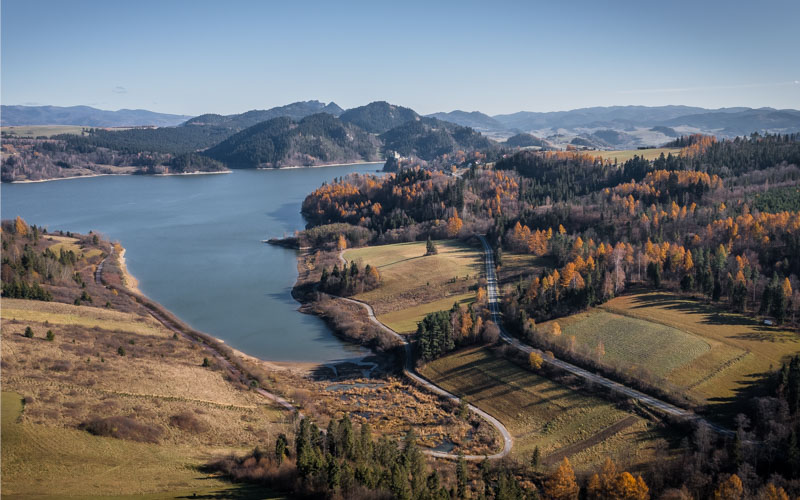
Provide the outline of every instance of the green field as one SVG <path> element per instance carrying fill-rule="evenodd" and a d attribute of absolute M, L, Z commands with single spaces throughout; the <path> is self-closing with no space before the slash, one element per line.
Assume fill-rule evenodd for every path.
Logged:
<path fill-rule="evenodd" d="M 652 322 L 599 310 L 594 310 L 557 320 L 564 336 L 575 336 L 578 343 L 594 350 L 601 341 L 605 349 L 604 361 L 639 365 L 655 375 L 663 377 L 709 351 L 710 345 L 698 337 L 675 328 Z M 545 331 L 549 331 L 549 324 L 545 323 L 541 326 Z"/>
<path fill-rule="evenodd" d="M 507 426 L 514 439 L 512 455 L 520 459 L 528 459 L 535 446 L 539 446 L 544 458 L 568 447 L 570 460 L 580 468 L 586 468 L 602 462 L 607 455 L 622 463 L 629 464 L 643 461 L 658 436 L 648 430 L 647 422 L 615 407 L 601 398 L 585 395 L 533 373 L 497 356 L 485 348 L 474 348 L 456 352 L 427 364 L 421 369 L 422 374 L 453 393 L 466 396 L 467 400 L 496 417 Z M 604 432 L 616 425 L 623 427 L 617 432 Z"/>
<path fill-rule="evenodd" d="M 22 416 L 23 410 L 22 398 L 16 393 L 2 392 L 2 486 L 3 498 L 60 498 L 64 496 L 114 498 L 145 495 L 145 498 L 174 498 L 193 495 L 220 495 L 226 498 L 263 498 L 264 491 L 257 492 L 250 488 L 242 488 L 198 470 L 208 456 L 189 447 L 161 446 L 93 436 L 83 431 L 45 426 L 27 423 Z"/>
<path fill-rule="evenodd" d="M 588 154 L 592 156 L 601 157 L 608 160 L 617 160 L 617 162 L 624 162 L 631 159 L 635 156 L 643 157 L 648 160 L 653 160 L 659 157 L 662 153 L 666 156 L 670 154 L 676 155 L 680 152 L 681 148 L 649 148 L 651 149 L 646 149 L 603 151 L 589 150 L 591 151 L 580 151 L 581 154 Z"/>
<path fill-rule="evenodd" d="M 346 250 L 344 258 L 377 267 L 381 276 L 381 284 L 377 289 L 357 295 L 356 298 L 372 305 L 377 315 L 383 317 L 390 313 L 389 321 L 403 331 L 413 331 L 416 327 L 416 321 L 428 313 L 450 308 L 455 301 L 467 301 L 474 296 L 474 288 L 482 272 L 483 255 L 481 249 L 453 240 L 435 241 L 439 255 L 426 256 L 426 242 L 416 242 L 376 246 Z"/>

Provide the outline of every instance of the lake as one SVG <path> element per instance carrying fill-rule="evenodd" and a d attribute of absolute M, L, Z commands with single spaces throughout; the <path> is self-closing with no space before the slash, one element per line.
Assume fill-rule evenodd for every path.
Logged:
<path fill-rule="evenodd" d="M 299 305 L 289 293 L 297 278 L 296 251 L 262 243 L 264 239 L 288 235 L 305 226 L 299 210 L 304 197 L 323 183 L 354 172 L 377 172 L 382 164 L 361 164 L 335 167 L 270 170 L 237 170 L 230 174 L 178 176 L 109 176 L 24 184 L 2 184 L 2 218 L 8 219 L 19 215 L 31 224 L 83 233 L 94 231 L 125 246 L 128 270 L 138 279 L 141 292 L 162 304 L 194 328 L 206 332 L 247 353 L 267 360 L 323 362 L 363 356 L 367 351 L 338 340 L 321 319 L 297 311 Z"/>

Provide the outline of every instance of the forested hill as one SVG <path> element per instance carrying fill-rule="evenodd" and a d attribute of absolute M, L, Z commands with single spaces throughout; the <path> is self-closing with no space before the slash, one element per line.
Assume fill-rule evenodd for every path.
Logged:
<path fill-rule="evenodd" d="M 284 106 L 275 107 L 265 110 L 252 110 L 244 113 L 228 115 L 204 114 L 186 121 L 184 125 L 189 126 L 208 125 L 224 127 L 237 130 L 241 130 L 265 121 L 280 117 L 287 117 L 297 121 L 316 113 L 327 113 L 337 117 L 344 111 L 334 101 L 326 104 L 316 100 L 311 100 L 292 103 Z"/>
<path fill-rule="evenodd" d="M 384 143 L 384 149 L 388 151 L 396 151 L 403 156 L 415 156 L 428 161 L 445 154 L 451 154 L 459 150 L 466 151 L 491 149 L 495 143 L 469 127 L 464 127 L 432 118 L 421 118 L 417 120 L 407 122 L 384 133 L 379 136 Z"/>
<path fill-rule="evenodd" d="M 298 165 L 313 165 L 357 161 L 373 161 L 378 159 L 379 142 L 377 138 L 350 124 L 346 123 L 327 113 L 318 113 L 296 122 L 286 117 L 276 118 L 245 129 L 206 151 L 207 156 L 223 162 L 233 168 L 275 167 Z"/>
<path fill-rule="evenodd" d="M 410 121 L 418 120 L 420 117 L 414 110 L 407 108 L 390 104 L 384 101 L 378 101 L 359 107 L 350 109 L 341 114 L 340 119 L 345 122 L 351 123 L 373 134 L 381 134 Z"/>

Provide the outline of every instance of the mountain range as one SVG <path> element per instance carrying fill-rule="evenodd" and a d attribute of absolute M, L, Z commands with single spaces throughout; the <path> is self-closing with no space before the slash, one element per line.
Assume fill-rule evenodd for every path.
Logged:
<path fill-rule="evenodd" d="M 174 126 L 186 121 L 191 116 L 160 113 L 139 109 L 121 109 L 116 111 L 102 110 L 87 106 L 73 106 L 67 107 L 43 106 L 1 105 L 0 110 L 0 125 L 5 126 L 55 125 L 75 125 L 91 127 L 121 127 L 144 126 Z"/>

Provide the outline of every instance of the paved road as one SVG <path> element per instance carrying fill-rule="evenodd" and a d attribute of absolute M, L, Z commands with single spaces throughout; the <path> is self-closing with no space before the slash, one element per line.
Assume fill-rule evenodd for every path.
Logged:
<path fill-rule="evenodd" d="M 480 238 L 484 248 L 487 283 L 487 294 L 488 302 L 493 321 L 498 325 L 502 340 L 524 353 L 536 352 L 541 356 L 545 363 L 553 366 L 638 401 L 645 405 L 670 415 L 686 419 L 703 422 L 716 432 L 727 435 L 732 434 L 731 431 L 706 420 L 689 411 L 608 379 L 602 376 L 588 371 L 565 361 L 547 356 L 541 351 L 521 342 L 507 333 L 502 326 L 499 307 L 499 297 L 493 251 L 482 235 Z"/>

